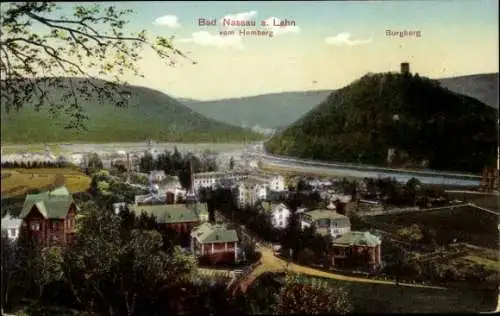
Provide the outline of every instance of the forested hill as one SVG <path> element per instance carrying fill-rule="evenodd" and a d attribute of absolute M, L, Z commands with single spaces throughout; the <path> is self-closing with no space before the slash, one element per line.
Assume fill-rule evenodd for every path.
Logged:
<path fill-rule="evenodd" d="M 63 113 L 59 119 L 51 119 L 46 106 L 39 113 L 33 110 L 33 104 L 25 104 L 23 110 L 6 114 L 2 106 L 1 124 L 2 142 L 19 143 L 32 143 L 70 141 L 101 142 L 120 142 L 143 141 L 147 139 L 154 139 L 158 141 L 185 142 L 226 142 L 254 140 L 262 137 L 253 132 L 208 118 L 185 106 L 175 99 L 159 91 L 139 86 L 124 86 L 124 90 L 130 91 L 130 102 L 126 108 L 118 108 L 110 102 L 99 103 L 97 97 L 89 100 L 80 97 L 80 103 L 88 114 L 89 119 L 86 123 L 87 131 L 78 131 L 68 130 L 64 128 L 67 119 Z M 60 88 L 49 88 L 49 99 L 60 104 L 63 93 Z M 102 86 L 105 81 L 99 80 L 93 80 L 93 85 Z M 75 84 L 81 83 L 81 79 L 73 78 Z"/>
<path fill-rule="evenodd" d="M 391 73 L 367 75 L 347 86 L 329 95 L 327 99 L 300 119 L 266 143 L 267 150 L 275 154 L 330 161 L 358 162 L 370 164 L 387 165 L 388 149 L 396 149 L 396 154 L 392 160 L 391 166 L 414 166 L 423 164 L 432 169 L 478 172 L 486 165 L 494 163 L 496 156 L 496 122 L 498 115 L 497 110 L 473 98 L 455 93 L 441 86 L 438 81 L 416 76 Z"/>
<path fill-rule="evenodd" d="M 207 101 L 188 99 L 179 99 L 183 104 L 208 117 L 223 122 L 238 126 L 252 126 L 256 125 L 263 128 L 278 128 L 285 127 L 294 122 L 327 98 L 334 90 L 314 90 L 316 91 L 288 92 L 266 94 L 246 97 Z M 454 92 L 472 97 L 493 107 L 498 108 L 498 73 L 479 74 L 438 79 L 442 86 Z"/>

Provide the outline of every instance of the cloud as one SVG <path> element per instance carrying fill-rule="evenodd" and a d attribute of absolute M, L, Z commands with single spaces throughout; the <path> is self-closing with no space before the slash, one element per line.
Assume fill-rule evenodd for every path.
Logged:
<path fill-rule="evenodd" d="M 237 21 L 250 21 L 256 19 L 254 18 L 257 14 L 257 11 L 246 11 L 248 12 L 243 12 L 239 13 L 231 14 L 226 15 L 220 19 L 220 25 L 223 25 L 222 22 L 225 18 L 226 19 Z M 233 28 L 235 27 L 227 26 L 225 27 L 229 28 Z"/>
<path fill-rule="evenodd" d="M 166 16 L 159 17 L 155 19 L 154 24 L 160 26 L 164 26 L 172 28 L 176 28 L 180 27 L 179 20 L 177 16 L 173 15 L 164 15 Z"/>
<path fill-rule="evenodd" d="M 301 28 L 295 25 L 286 25 L 280 26 L 280 23 L 282 20 L 276 17 L 271 17 L 264 21 L 266 21 L 266 28 L 273 31 L 275 36 L 276 35 L 280 35 L 290 33 L 296 33 L 300 32 Z M 282 22 L 287 23 L 288 22 L 284 21 Z"/>
<path fill-rule="evenodd" d="M 181 39 L 177 40 L 180 42 L 196 44 L 202 46 L 212 46 L 220 48 L 230 48 L 241 49 L 243 48 L 242 39 L 241 37 L 236 35 L 232 36 L 227 36 L 213 35 L 206 31 L 199 31 L 192 34 L 190 38 Z"/>
<path fill-rule="evenodd" d="M 334 36 L 325 38 L 325 43 L 329 45 L 344 46 L 353 46 L 366 44 L 371 42 L 372 40 L 373 39 L 359 40 L 351 40 L 351 34 L 347 33 L 343 32 L 345 33 L 340 33 Z"/>

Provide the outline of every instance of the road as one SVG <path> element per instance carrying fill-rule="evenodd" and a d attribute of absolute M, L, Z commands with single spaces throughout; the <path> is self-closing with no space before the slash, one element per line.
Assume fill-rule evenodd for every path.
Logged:
<path fill-rule="evenodd" d="M 234 287 L 245 293 L 248 288 L 262 273 L 269 272 L 282 272 L 289 271 L 306 275 L 324 278 L 328 278 L 352 282 L 359 282 L 377 284 L 389 284 L 396 285 L 395 281 L 378 280 L 369 278 L 357 277 L 328 272 L 317 269 L 288 262 L 275 256 L 271 245 L 261 241 L 248 231 L 245 227 L 241 227 L 244 235 L 248 238 L 257 241 L 257 249 L 261 254 L 261 264 L 244 279 L 240 280 L 239 285 Z M 447 288 L 427 285 L 415 284 L 399 283 L 400 286 L 426 288 L 445 290 Z"/>
<path fill-rule="evenodd" d="M 327 278 L 351 282 L 356 282 L 378 284 L 387 284 L 396 285 L 395 281 L 376 280 L 369 278 L 357 277 L 328 272 L 317 269 L 288 262 L 275 256 L 273 251 L 270 247 L 259 243 L 257 248 L 262 255 L 261 260 L 262 264 L 258 267 L 244 279 L 240 281 L 240 288 L 243 293 L 245 293 L 249 286 L 264 272 L 283 272 L 288 271 L 302 274 L 316 277 Z M 419 284 L 399 283 L 400 286 L 446 290 L 446 288 L 437 286 L 423 285 Z"/>
<path fill-rule="evenodd" d="M 347 163 L 330 163 L 305 159 L 300 159 L 273 155 L 266 153 L 261 144 L 248 146 L 244 155 L 261 161 L 269 165 L 290 169 L 299 169 L 304 171 L 319 172 L 324 172 L 326 173 L 334 171 L 343 174 L 347 176 L 361 178 L 394 177 L 401 182 L 406 182 L 413 177 L 419 179 L 422 183 L 429 184 L 442 184 L 462 186 L 474 186 L 479 185 L 481 176 L 470 174 L 432 170 L 423 171 L 417 170 L 406 170 L 389 168 L 385 168 L 367 165 Z"/>

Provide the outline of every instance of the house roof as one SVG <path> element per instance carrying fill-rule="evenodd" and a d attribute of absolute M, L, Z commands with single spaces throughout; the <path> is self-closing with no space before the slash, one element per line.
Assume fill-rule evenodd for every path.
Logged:
<path fill-rule="evenodd" d="M 233 242 L 238 242 L 239 240 L 236 231 L 233 229 L 227 229 L 227 227 L 223 225 L 217 224 L 205 223 L 193 229 L 191 233 L 192 237 L 197 239 L 201 243 L 210 243 Z"/>
<path fill-rule="evenodd" d="M 328 209 L 318 209 L 310 211 L 303 213 L 310 216 L 312 220 L 325 219 L 338 220 L 342 220 L 349 219 L 347 216 L 340 214 Z"/>
<path fill-rule="evenodd" d="M 376 246 L 381 244 L 381 239 L 374 235 L 369 232 L 352 231 L 346 233 L 340 237 L 334 240 L 333 244 L 342 245 L 353 245 L 362 246 L 360 245 Z"/>
<path fill-rule="evenodd" d="M 16 228 L 20 227 L 22 223 L 22 219 L 14 217 L 9 214 L 8 214 L 2 218 L 1 221 L 1 228 L 4 229 Z"/>
<path fill-rule="evenodd" d="M 135 204 L 130 206 L 133 212 L 139 215 L 143 212 L 155 216 L 158 223 L 167 224 L 189 222 L 195 222 L 199 221 L 199 217 L 196 207 L 191 208 L 186 206 L 185 204 L 171 204 L 149 205 L 139 205 Z"/>
<path fill-rule="evenodd" d="M 152 176 L 166 176 L 165 172 L 162 170 L 154 170 L 152 171 L 151 171 L 149 175 Z"/>
<path fill-rule="evenodd" d="M 265 177 L 257 175 L 249 175 L 248 178 L 243 181 L 244 184 L 247 185 L 260 185 L 267 184 L 269 181 L 270 180 Z"/>
<path fill-rule="evenodd" d="M 62 218 L 66 217 L 70 207 L 74 202 L 73 198 L 67 188 L 63 186 L 50 191 L 46 191 L 38 194 L 29 194 L 26 196 L 23 208 L 19 216 L 21 219 L 28 215 L 33 207 L 36 206 L 39 212 L 46 218 Z"/>

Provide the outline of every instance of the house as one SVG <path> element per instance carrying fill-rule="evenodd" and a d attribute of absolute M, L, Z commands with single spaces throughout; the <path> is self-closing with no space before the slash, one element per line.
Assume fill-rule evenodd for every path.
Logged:
<path fill-rule="evenodd" d="M 259 200 L 263 200 L 267 199 L 267 195 L 268 187 L 267 183 L 261 180 L 250 178 L 248 178 L 243 180 L 238 186 L 237 203 L 240 208 L 246 206 L 254 206 Z"/>
<path fill-rule="evenodd" d="M 158 183 L 166 179 L 166 175 L 164 171 L 162 170 L 154 170 L 149 173 L 149 182 L 152 183 Z"/>
<path fill-rule="evenodd" d="M 208 222 L 209 220 L 209 216 L 208 209 L 204 208 L 199 211 L 199 215 L 200 221 L 201 223 Z"/>
<path fill-rule="evenodd" d="M 204 187 L 206 188 L 213 187 L 219 180 L 224 179 L 231 179 L 238 182 L 242 180 L 251 178 L 255 180 L 262 181 L 268 184 L 269 190 L 280 192 L 285 191 L 285 180 L 283 176 L 279 174 L 267 173 L 246 172 L 230 171 L 224 172 L 209 172 L 197 173 L 193 174 L 193 192 L 198 193 L 200 188 Z"/>
<path fill-rule="evenodd" d="M 329 235 L 333 237 L 331 238 L 336 238 L 350 231 L 351 227 L 350 221 L 348 217 L 344 215 L 335 212 L 331 210 L 323 209 L 311 210 L 313 211 L 305 212 L 302 216 L 301 225 L 302 229 L 315 225 L 318 233 L 325 235 Z"/>
<path fill-rule="evenodd" d="M 207 260 L 210 264 L 225 263 L 232 263 L 238 261 L 238 246 L 239 240 L 237 233 L 234 229 L 229 229 L 224 225 L 218 224 L 204 223 L 192 230 L 191 235 L 191 251 L 201 260 Z"/>
<path fill-rule="evenodd" d="M 22 219 L 16 218 L 8 214 L 2 218 L 1 221 L 1 226 L 2 232 L 5 232 L 7 236 L 10 240 L 16 240 L 19 236 L 19 232 L 21 227 L 22 221 Z"/>
<path fill-rule="evenodd" d="M 291 211 L 289 207 L 285 204 L 281 203 L 272 208 L 271 214 L 271 221 L 272 225 L 276 228 L 282 228 L 280 229 L 286 228 L 288 224 L 288 220 L 291 213 Z"/>
<path fill-rule="evenodd" d="M 374 212 L 381 211 L 385 208 L 383 208 L 383 204 L 381 202 L 376 200 L 371 200 L 361 199 L 357 201 L 357 205 L 356 210 L 358 212 L 365 212 L 372 211 Z"/>
<path fill-rule="evenodd" d="M 337 201 L 338 201 L 341 203 L 348 203 L 352 201 L 352 195 L 350 195 L 334 193 L 330 195 L 330 200 L 334 202 Z"/>
<path fill-rule="evenodd" d="M 130 206 L 130 209 L 139 217 L 144 211 L 146 214 L 155 216 L 159 227 L 172 229 L 181 234 L 190 233 L 192 229 L 200 224 L 200 218 L 199 214 L 204 210 L 204 206 L 200 204 L 191 205 L 183 204 L 159 204 L 155 205 L 145 204 L 135 204 Z"/>
<path fill-rule="evenodd" d="M 162 195 L 151 193 L 150 194 L 142 195 L 135 195 L 134 199 L 134 203 L 135 205 L 146 204 L 152 205 L 153 204 L 166 204 L 167 200 L 167 196 L 166 195 Z"/>
<path fill-rule="evenodd" d="M 215 186 L 221 179 L 231 179 L 239 181 L 247 177 L 246 173 L 236 172 L 204 172 L 198 173 L 193 174 L 193 179 L 192 184 L 194 193 L 198 194 L 201 188 L 211 188 Z"/>
<path fill-rule="evenodd" d="M 351 231 L 334 240 L 332 247 L 332 265 L 335 267 L 367 267 L 372 270 L 381 266 L 381 239 L 368 232 Z"/>
<path fill-rule="evenodd" d="M 229 178 L 221 178 L 217 180 L 216 181 L 214 187 L 217 188 L 227 189 L 231 190 L 237 188 L 239 183 L 235 179 Z"/>
<path fill-rule="evenodd" d="M 482 177 L 480 181 L 480 187 L 485 191 L 493 191 L 498 190 L 499 178 L 499 172 L 500 171 L 495 168 L 485 168 L 483 171 Z"/>
<path fill-rule="evenodd" d="M 248 177 L 260 180 L 266 182 L 270 191 L 281 192 L 285 191 L 285 179 L 283 175 L 277 173 L 261 172 L 257 173 L 255 172 L 251 172 Z"/>
<path fill-rule="evenodd" d="M 119 214 L 127 205 L 127 203 L 125 202 L 120 202 L 116 203 L 113 203 L 113 210 L 115 214 Z"/>
<path fill-rule="evenodd" d="M 37 194 L 28 194 L 25 199 L 24 205 L 19 217 L 23 220 L 22 229 L 26 230 L 29 238 L 35 238 L 44 246 L 64 246 L 69 244 L 73 241 L 75 234 L 75 217 L 78 209 L 70 193 L 65 186 L 53 190 L 44 192 Z"/>

